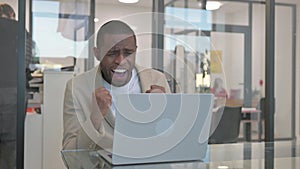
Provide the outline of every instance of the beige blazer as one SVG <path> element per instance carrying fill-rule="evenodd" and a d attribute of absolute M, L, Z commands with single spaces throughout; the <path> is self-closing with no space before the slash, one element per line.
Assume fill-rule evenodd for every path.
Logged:
<path fill-rule="evenodd" d="M 64 99 L 63 118 L 64 131 L 63 132 L 63 149 L 93 149 L 102 148 L 111 151 L 113 140 L 114 126 L 115 122 L 114 115 L 109 111 L 102 121 L 100 129 L 95 129 L 91 122 L 90 117 L 91 112 L 99 111 L 96 101 L 94 93 L 95 89 L 103 86 L 103 79 L 100 72 L 98 72 L 100 66 L 97 66 L 89 71 L 75 77 L 68 81 L 66 86 Z M 147 68 L 143 68 L 136 66 L 139 78 L 142 91 L 143 92 L 149 89 L 152 84 L 159 85 L 165 87 L 167 93 L 170 93 L 170 89 L 168 85 L 167 81 L 163 73 L 152 69 Z"/>

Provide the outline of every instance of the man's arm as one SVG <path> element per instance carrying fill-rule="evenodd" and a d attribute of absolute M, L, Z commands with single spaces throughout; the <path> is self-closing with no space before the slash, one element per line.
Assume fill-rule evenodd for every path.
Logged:
<path fill-rule="evenodd" d="M 101 87 L 97 89 L 96 88 L 95 92 L 92 97 L 96 99 L 97 106 L 99 107 L 95 108 L 99 110 L 100 111 L 95 111 L 91 113 L 90 117 L 90 121 L 91 119 L 93 125 L 96 130 L 99 130 L 102 121 L 106 115 L 110 110 L 110 107 L 112 103 L 112 97 L 108 90 L 107 90 L 103 87 Z"/>
<path fill-rule="evenodd" d="M 96 100 L 95 103 L 91 100 L 84 98 L 80 100 L 73 94 L 73 90 L 81 90 L 76 88 L 77 83 L 74 88 L 73 82 L 75 84 L 74 80 L 69 80 L 65 92 L 64 102 L 63 119 L 64 126 L 63 139 L 63 149 L 97 149 L 100 147 L 106 149 L 111 149 L 112 145 L 113 133 L 112 128 L 107 124 L 103 118 L 100 118 L 99 123 L 100 121 L 99 125 L 96 129 L 93 123 L 90 119 L 92 112 L 98 113 L 98 117 L 101 117 L 101 115 L 99 116 L 98 106 Z M 86 107 L 83 111 L 82 105 L 94 105 L 91 109 Z M 95 98 L 95 94 L 91 92 L 91 97 Z M 81 92 L 80 95 L 84 95 Z M 91 101 L 94 103 L 89 103 Z"/>
<path fill-rule="evenodd" d="M 74 100 L 77 99 L 73 97 L 72 92 L 72 80 L 69 80 L 67 84 L 65 91 L 64 101 L 63 116 L 63 124 L 64 128 L 63 135 L 63 149 L 74 149 L 85 148 L 89 148 L 93 143 L 89 138 L 85 132 L 83 130 L 77 116 L 77 113 L 82 113 L 82 109 L 77 105 L 79 104 L 74 104 Z"/>

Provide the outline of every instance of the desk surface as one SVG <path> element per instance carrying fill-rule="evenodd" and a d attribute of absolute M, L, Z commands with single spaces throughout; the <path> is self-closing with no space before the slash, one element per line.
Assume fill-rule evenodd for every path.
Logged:
<path fill-rule="evenodd" d="M 260 113 L 261 111 L 261 110 L 254 108 L 250 108 L 242 107 L 242 108 L 241 112 L 244 113 Z M 212 112 L 217 112 L 219 108 L 220 107 L 215 107 L 217 108 L 213 108 Z"/>
<path fill-rule="evenodd" d="M 192 169 L 238 169 L 242 168 L 249 169 L 261 169 L 265 168 L 270 169 L 276 168 L 293 169 L 300 168 L 300 142 L 286 141 L 280 141 L 272 143 L 266 143 L 262 142 L 258 143 L 246 143 L 222 144 L 208 145 L 207 158 L 202 161 L 204 162 L 174 162 L 170 163 L 137 165 L 123 166 L 112 166 L 106 163 L 95 151 L 89 150 L 70 150 L 62 151 L 62 153 L 65 163 L 69 168 L 92 169 L 106 168 L 125 169 L 146 169 L 144 168 L 175 169 L 185 168 Z"/>

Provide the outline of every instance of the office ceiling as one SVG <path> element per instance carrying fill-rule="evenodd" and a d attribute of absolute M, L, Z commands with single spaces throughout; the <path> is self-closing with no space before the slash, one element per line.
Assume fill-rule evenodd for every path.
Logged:
<path fill-rule="evenodd" d="M 116 0 L 96 0 L 96 3 L 101 3 L 117 5 L 123 4 Z M 151 7 L 152 5 L 152 1 L 154 0 L 140 0 L 139 2 L 134 5 L 136 5 L 140 6 Z M 299 0 L 276 0 L 277 3 L 290 3 L 295 4 L 299 3 Z M 184 4 L 184 1 L 186 0 L 165 0 L 165 4 L 166 4 L 172 1 L 176 1 L 176 4 L 182 6 L 183 8 Z M 190 7 L 195 6 L 197 6 L 198 1 L 201 1 L 199 0 L 188 0 L 188 2 Z M 67 0 L 32 0 L 35 1 L 69 1 Z M 230 0 L 207 0 L 210 1 L 217 1 L 226 2 L 230 2 Z M 75 1 L 91 1 L 89 0 L 72 0 Z M 265 2 L 265 0 L 255 0 L 258 1 Z M 8 0 L 0 0 L 0 2 L 4 1 L 4 2 Z M 239 0 L 242 2 L 245 0 Z M 133 5 L 135 4 L 130 4 Z"/>
<path fill-rule="evenodd" d="M 123 5 L 130 6 L 143 7 L 152 8 L 152 1 L 154 0 L 141 0 L 138 2 L 134 4 L 127 4 L 121 3 L 117 0 L 96 0 L 94 1 L 98 4 L 103 4 L 116 5 L 120 6 Z M 244 3 L 236 2 L 232 2 L 224 0 L 212 0 L 215 1 L 219 1 L 223 3 L 222 7 L 224 11 L 236 12 L 240 10 L 243 10 L 243 8 L 240 8 L 239 5 L 233 5 L 236 4 L 246 4 Z M 170 4 L 170 2 L 174 1 L 175 3 L 175 7 L 180 7 L 184 8 L 185 6 L 185 0 L 165 0 L 165 4 Z M 198 4 L 200 0 L 188 0 L 188 8 L 200 9 L 199 5 Z M 291 3 L 297 3 L 297 1 L 300 1 L 300 0 L 277 0 L 276 2 Z M 69 1 L 67 0 L 33 0 L 36 1 Z M 74 1 L 87 1 L 89 2 L 91 0 L 70 0 L 71 2 Z M 260 1 L 264 1 L 266 0 L 262 0 Z M 243 2 L 243 0 L 240 1 Z M 261 0 L 256 0 L 259 1 Z M 211 0 L 207 0 L 209 1 Z"/>
<path fill-rule="evenodd" d="M 101 0 L 99 1 L 99 0 L 95 2 L 97 3 L 107 4 L 114 5 L 130 5 L 137 6 L 148 7 L 152 7 L 152 0 L 141 0 L 138 2 L 134 4 L 127 4 L 121 3 L 117 0 Z"/>
<path fill-rule="evenodd" d="M 96 3 L 101 4 L 119 5 L 132 5 L 146 7 L 152 7 L 152 0 L 141 0 L 137 3 L 133 4 L 127 4 L 121 3 L 117 0 L 95 0 Z M 68 2 L 68 0 L 32 0 L 35 1 L 63 1 Z M 77 1 L 78 3 L 78 1 L 85 2 L 90 2 L 90 0 L 69 0 L 69 2 L 73 2 Z"/>

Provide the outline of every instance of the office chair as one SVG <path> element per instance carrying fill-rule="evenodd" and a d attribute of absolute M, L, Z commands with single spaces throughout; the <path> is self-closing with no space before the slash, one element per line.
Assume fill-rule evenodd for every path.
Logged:
<path fill-rule="evenodd" d="M 212 120 L 216 120 L 217 117 L 217 127 L 211 127 L 211 135 L 209 138 L 209 144 L 210 144 L 233 143 L 238 141 L 237 140 L 239 135 L 240 128 L 241 114 L 241 107 L 233 107 L 223 106 L 218 109 L 217 112 L 213 112 Z"/>

